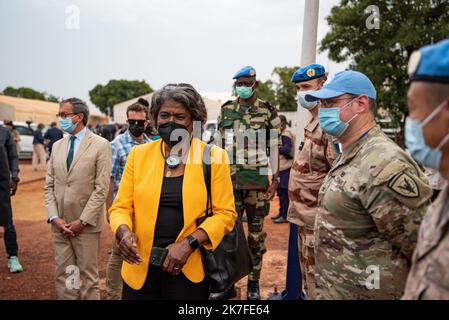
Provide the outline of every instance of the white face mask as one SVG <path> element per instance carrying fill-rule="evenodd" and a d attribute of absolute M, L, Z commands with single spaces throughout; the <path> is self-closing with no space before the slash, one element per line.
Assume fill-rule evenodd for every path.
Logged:
<path fill-rule="evenodd" d="M 310 92 L 314 92 L 314 90 L 309 90 L 307 91 L 298 91 L 297 96 L 297 98 L 299 105 L 306 109 L 310 111 L 311 110 L 315 108 L 318 104 L 318 102 L 316 101 L 311 101 L 313 102 L 306 101 L 305 97 L 306 95 L 312 93 Z"/>

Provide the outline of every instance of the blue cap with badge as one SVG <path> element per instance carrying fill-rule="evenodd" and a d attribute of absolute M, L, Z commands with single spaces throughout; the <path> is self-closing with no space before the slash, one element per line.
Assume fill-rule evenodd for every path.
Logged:
<path fill-rule="evenodd" d="M 242 68 L 233 76 L 233 79 L 237 79 L 241 77 L 251 77 L 256 76 L 256 70 L 251 66 L 246 66 Z"/>
<path fill-rule="evenodd" d="M 323 66 L 319 64 L 310 64 L 310 65 L 303 67 L 299 68 L 293 75 L 291 80 L 293 83 L 297 83 L 312 80 L 326 75 L 324 66 Z"/>
<path fill-rule="evenodd" d="M 348 70 L 350 71 L 343 71 L 336 74 L 334 78 L 321 89 L 317 91 L 311 92 L 305 96 L 305 101 L 315 101 L 321 99 L 330 99 L 346 94 L 362 95 L 363 94 L 376 101 L 377 95 L 376 90 L 373 84 L 369 78 L 361 72 Z"/>
<path fill-rule="evenodd" d="M 449 83 L 449 39 L 446 39 L 434 44 L 426 46 L 414 52 L 411 56 L 409 61 L 408 72 L 411 81 L 419 81 L 443 83 Z"/>

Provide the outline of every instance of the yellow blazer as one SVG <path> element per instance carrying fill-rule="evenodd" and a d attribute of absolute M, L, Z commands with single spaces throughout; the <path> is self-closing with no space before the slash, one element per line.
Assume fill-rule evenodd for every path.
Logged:
<path fill-rule="evenodd" d="M 138 236 L 138 250 L 143 261 L 140 265 L 133 265 L 123 262 L 122 271 L 122 276 L 125 282 L 132 288 L 136 290 L 141 289 L 147 276 L 150 254 L 153 243 L 164 171 L 164 160 L 161 150 L 161 138 L 157 141 L 134 147 L 129 154 L 117 195 L 110 211 L 110 223 L 114 236 L 119 226 L 125 224 Z M 234 203 L 233 188 L 230 175 L 229 160 L 226 151 L 214 145 L 211 152 L 212 160 L 212 169 L 211 184 L 213 217 L 207 218 L 201 227 L 208 235 L 211 243 L 205 247 L 210 250 L 214 250 L 220 243 L 223 237 L 232 230 L 237 216 Z M 199 139 L 193 138 L 185 169 L 182 188 L 184 220 L 184 226 L 176 241 L 182 240 L 197 229 L 195 221 L 197 218 L 205 215 L 207 197 L 207 193 L 203 175 L 202 156 L 206 144 Z M 191 281 L 195 283 L 201 282 L 205 277 L 200 250 L 195 250 L 188 259 L 182 270 L 185 276 Z"/>

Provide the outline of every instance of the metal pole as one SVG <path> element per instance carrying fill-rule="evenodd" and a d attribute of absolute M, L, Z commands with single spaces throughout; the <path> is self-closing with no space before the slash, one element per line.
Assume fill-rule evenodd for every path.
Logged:
<path fill-rule="evenodd" d="M 317 34 L 319 10 L 319 0 L 305 0 L 304 13 L 304 19 L 302 39 L 301 61 L 300 65 L 301 67 L 315 62 L 316 58 L 317 40 Z M 304 139 L 304 129 L 311 118 L 310 112 L 298 106 L 297 117 L 296 135 L 298 143 Z"/>

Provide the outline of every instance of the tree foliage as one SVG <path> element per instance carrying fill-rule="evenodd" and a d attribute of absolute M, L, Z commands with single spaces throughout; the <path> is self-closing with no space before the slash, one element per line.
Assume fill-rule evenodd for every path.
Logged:
<path fill-rule="evenodd" d="M 113 116 L 113 106 L 121 102 L 125 101 L 153 92 L 153 89 L 144 80 L 140 81 L 136 80 L 132 81 L 128 80 L 111 80 L 105 85 L 98 84 L 89 92 L 90 100 L 95 105 L 104 113 L 111 117 Z"/>
<path fill-rule="evenodd" d="M 275 67 L 272 73 L 273 78 L 265 81 L 259 81 L 258 97 L 278 107 L 282 111 L 297 111 L 296 93 L 296 89 L 294 85 L 291 81 L 292 74 L 299 68 L 297 67 L 291 67 L 286 66 L 282 67 Z"/>
<path fill-rule="evenodd" d="M 449 0 L 406 0 L 402 1 L 390 0 L 341 0 L 340 5 L 333 7 L 331 13 L 327 18 L 330 30 L 321 42 L 320 51 L 328 51 L 330 59 L 339 62 L 350 61 L 350 68 L 365 73 L 375 84 L 378 94 L 378 104 L 388 112 L 395 124 L 403 126 L 404 117 L 407 113 L 407 104 L 406 97 L 409 84 L 407 72 L 408 61 L 411 54 L 422 46 L 436 42 L 449 37 Z M 377 6 L 379 10 L 379 28 L 368 28 L 367 24 L 373 16 L 373 11 L 367 12 L 366 9 L 373 5 Z"/>
<path fill-rule="evenodd" d="M 8 96 L 23 98 L 54 102 L 59 102 L 61 99 L 51 94 L 49 94 L 45 92 L 40 92 L 28 87 L 22 87 L 16 88 L 8 86 L 3 90 L 2 94 Z"/>

